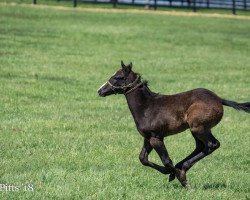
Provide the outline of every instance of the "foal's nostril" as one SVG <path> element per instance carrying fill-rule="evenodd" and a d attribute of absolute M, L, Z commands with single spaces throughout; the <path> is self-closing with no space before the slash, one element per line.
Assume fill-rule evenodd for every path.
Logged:
<path fill-rule="evenodd" d="M 100 96 L 101 94 L 101 90 L 100 89 L 97 91 Z"/>
<path fill-rule="evenodd" d="M 98 92 L 99 96 L 104 97 L 105 96 L 101 89 L 99 89 Z"/>

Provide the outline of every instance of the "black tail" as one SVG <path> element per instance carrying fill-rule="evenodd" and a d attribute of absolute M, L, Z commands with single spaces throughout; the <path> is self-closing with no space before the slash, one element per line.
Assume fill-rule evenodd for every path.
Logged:
<path fill-rule="evenodd" d="M 238 103 L 233 101 L 222 99 L 222 104 L 226 106 L 232 107 L 237 110 L 240 110 L 250 113 L 250 102 L 242 103 Z"/>

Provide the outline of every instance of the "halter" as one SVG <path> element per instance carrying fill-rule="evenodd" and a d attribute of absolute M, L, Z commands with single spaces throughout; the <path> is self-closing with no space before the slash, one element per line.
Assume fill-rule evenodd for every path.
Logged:
<path fill-rule="evenodd" d="M 114 85 L 109 82 L 111 81 L 106 82 L 111 86 L 111 89 L 115 92 L 116 92 L 115 89 L 121 89 L 125 91 L 125 89 L 132 87 L 131 89 L 130 89 L 126 92 L 124 93 L 126 94 L 130 93 L 136 89 L 144 83 L 141 82 L 137 84 L 133 87 L 134 84 L 139 80 L 140 76 L 141 75 L 137 75 L 136 79 L 131 83 L 127 84 L 129 85 L 121 86 L 114 86 Z"/>

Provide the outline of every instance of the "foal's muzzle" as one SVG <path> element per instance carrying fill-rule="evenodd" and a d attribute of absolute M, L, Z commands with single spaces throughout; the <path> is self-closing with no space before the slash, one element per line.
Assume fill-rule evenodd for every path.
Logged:
<path fill-rule="evenodd" d="M 105 93 L 104 94 L 100 88 L 98 91 L 99 96 L 104 97 L 106 96 Z"/>
<path fill-rule="evenodd" d="M 114 90 L 112 88 L 108 83 L 109 82 L 104 83 L 98 90 L 98 92 L 99 96 L 104 97 L 109 95 L 114 94 Z"/>

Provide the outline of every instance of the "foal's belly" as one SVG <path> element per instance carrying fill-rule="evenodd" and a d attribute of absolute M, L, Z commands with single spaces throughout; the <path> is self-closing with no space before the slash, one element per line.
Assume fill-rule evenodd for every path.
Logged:
<path fill-rule="evenodd" d="M 178 111 L 174 112 L 167 110 L 167 111 L 157 116 L 159 117 L 156 118 L 161 119 L 157 121 L 159 122 L 154 121 L 160 128 L 159 130 L 161 131 L 164 136 L 164 137 L 182 132 L 186 130 L 189 126 L 186 120 L 185 113 L 184 111 Z"/>
<path fill-rule="evenodd" d="M 184 119 L 180 119 L 172 118 L 173 119 L 168 118 L 168 119 L 163 117 L 161 118 L 156 117 L 152 119 L 148 118 L 147 120 L 144 120 L 144 124 L 138 127 L 137 127 L 140 133 L 143 137 L 152 137 L 157 136 L 164 137 L 182 132 L 189 128 L 188 124 L 187 123 Z"/>
<path fill-rule="evenodd" d="M 188 124 L 186 123 L 182 123 L 178 124 L 173 124 L 175 125 L 171 124 L 167 125 L 167 127 L 164 131 L 164 137 L 171 135 L 173 135 L 184 131 L 189 128 Z"/>

